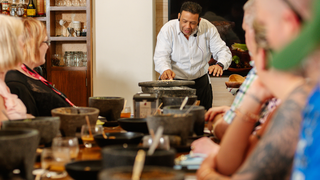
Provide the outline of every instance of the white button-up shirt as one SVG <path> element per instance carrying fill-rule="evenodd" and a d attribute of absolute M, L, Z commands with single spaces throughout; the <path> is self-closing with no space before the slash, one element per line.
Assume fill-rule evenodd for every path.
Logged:
<path fill-rule="evenodd" d="M 180 79 L 192 80 L 200 77 L 207 73 L 209 67 L 208 62 L 213 54 L 213 58 L 224 65 L 224 70 L 228 69 L 232 61 L 231 53 L 229 49 L 221 38 L 215 26 L 207 20 L 202 18 L 196 31 L 191 36 L 190 34 L 189 41 L 180 30 L 179 23 L 177 19 L 169 21 L 161 29 L 157 37 L 157 41 L 154 58 L 155 66 L 155 70 L 161 74 L 166 70 L 170 69 L 174 71 L 176 75 L 175 78 Z"/>

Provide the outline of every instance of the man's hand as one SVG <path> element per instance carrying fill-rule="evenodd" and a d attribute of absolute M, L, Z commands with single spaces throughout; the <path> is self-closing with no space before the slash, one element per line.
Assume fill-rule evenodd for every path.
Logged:
<path fill-rule="evenodd" d="M 173 79 L 175 76 L 175 74 L 172 70 L 168 69 L 169 70 L 165 70 L 162 74 L 160 78 L 162 79 L 160 80 L 173 80 Z"/>
<path fill-rule="evenodd" d="M 202 138 L 196 140 L 192 142 L 191 147 L 193 153 L 200 153 L 209 155 L 213 153 L 216 154 L 217 154 L 220 148 L 220 146 L 212 141 L 210 138 L 206 137 L 202 137 Z"/>
<path fill-rule="evenodd" d="M 213 66 L 209 66 L 208 70 L 210 75 L 211 74 L 214 76 L 221 76 L 223 73 L 223 69 L 218 65 L 211 65 Z"/>

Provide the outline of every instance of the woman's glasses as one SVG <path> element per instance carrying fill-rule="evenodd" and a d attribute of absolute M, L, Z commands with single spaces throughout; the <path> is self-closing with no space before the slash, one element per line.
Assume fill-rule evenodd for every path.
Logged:
<path fill-rule="evenodd" d="M 48 39 L 47 41 L 43 41 L 42 43 L 46 43 L 49 47 L 51 44 L 51 43 Z"/>
<path fill-rule="evenodd" d="M 303 22 L 302 16 L 300 15 L 296 9 L 292 4 L 292 3 L 287 0 L 283 0 L 289 7 L 294 13 L 297 17 L 300 23 Z"/>

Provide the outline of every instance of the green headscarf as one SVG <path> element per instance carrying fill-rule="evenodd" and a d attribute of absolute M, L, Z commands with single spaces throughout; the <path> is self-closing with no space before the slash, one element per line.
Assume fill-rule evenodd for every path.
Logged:
<path fill-rule="evenodd" d="M 315 0 L 315 3 L 312 21 L 306 22 L 300 34 L 297 39 L 296 39 L 290 44 L 281 51 L 281 52 L 274 54 L 273 58 L 269 57 L 273 60 L 269 60 L 269 64 L 277 69 L 282 70 L 289 70 L 299 66 L 305 57 L 306 57 L 311 53 L 319 46 L 320 42 L 320 0 Z"/>

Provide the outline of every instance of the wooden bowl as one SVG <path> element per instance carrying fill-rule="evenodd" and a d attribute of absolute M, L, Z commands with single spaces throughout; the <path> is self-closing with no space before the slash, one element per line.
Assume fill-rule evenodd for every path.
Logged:
<path fill-rule="evenodd" d="M 226 82 L 225 83 L 228 88 L 239 88 L 241 86 L 245 79 L 246 78 L 242 76 L 237 74 L 233 74 L 229 76 L 229 80 Z"/>

